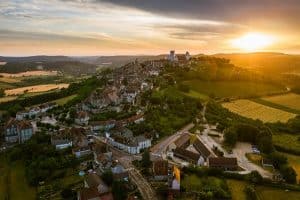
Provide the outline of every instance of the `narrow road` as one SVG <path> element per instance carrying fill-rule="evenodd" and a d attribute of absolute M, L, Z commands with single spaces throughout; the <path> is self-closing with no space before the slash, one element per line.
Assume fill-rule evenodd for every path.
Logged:
<path fill-rule="evenodd" d="M 232 154 L 227 153 L 223 148 L 221 144 L 217 143 L 213 138 L 207 134 L 211 132 L 218 135 L 223 136 L 223 134 L 218 132 L 219 131 L 212 130 L 205 117 L 206 108 L 205 104 L 202 111 L 203 120 L 205 129 L 204 130 L 201 135 L 197 135 L 197 137 L 201 138 L 201 141 L 211 149 L 215 146 L 218 147 L 219 150 L 223 151 L 225 157 L 236 157 L 238 161 L 238 165 L 246 171 L 240 172 L 238 173 L 249 173 L 252 171 L 258 171 L 262 176 L 262 177 L 271 179 L 273 178 L 272 173 L 257 165 L 249 161 L 246 156 L 246 153 L 252 153 L 251 145 L 248 143 L 244 143 L 238 142 L 233 150 Z"/>
<path fill-rule="evenodd" d="M 177 132 L 170 136 L 166 138 L 165 138 L 152 147 L 151 150 L 152 154 L 156 155 L 160 155 L 161 156 L 163 152 L 165 152 L 168 146 L 177 139 L 180 135 L 194 127 L 194 124 L 192 123 L 190 123 Z"/>
<path fill-rule="evenodd" d="M 141 159 L 141 155 L 132 155 L 115 148 L 109 144 L 107 144 L 105 140 L 103 138 L 96 136 L 94 136 L 96 139 L 109 145 L 110 149 L 113 154 L 113 155 L 128 172 L 130 180 L 137 186 L 144 200 L 156 200 L 157 198 L 155 192 L 152 188 L 151 186 L 148 182 L 134 166 L 132 165 L 132 161 L 137 159 Z"/>

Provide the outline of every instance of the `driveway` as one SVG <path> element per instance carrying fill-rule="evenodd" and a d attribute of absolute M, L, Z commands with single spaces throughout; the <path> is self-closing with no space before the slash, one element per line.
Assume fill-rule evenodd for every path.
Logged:
<path fill-rule="evenodd" d="M 257 171 L 263 176 L 261 177 L 272 179 L 272 173 L 253 163 L 248 160 L 246 156 L 246 153 L 252 153 L 252 149 L 251 144 L 247 143 L 238 142 L 233 150 L 233 156 L 237 157 L 238 162 L 239 166 L 249 172 L 257 170 L 255 171 Z"/>

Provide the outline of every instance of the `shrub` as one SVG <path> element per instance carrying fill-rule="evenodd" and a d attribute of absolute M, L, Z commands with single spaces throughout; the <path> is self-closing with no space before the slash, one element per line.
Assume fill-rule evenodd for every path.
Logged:
<path fill-rule="evenodd" d="M 244 188 L 246 189 L 244 190 L 246 194 L 247 198 L 247 199 L 252 200 L 256 200 L 258 199 L 256 193 L 254 186 L 248 185 Z"/>

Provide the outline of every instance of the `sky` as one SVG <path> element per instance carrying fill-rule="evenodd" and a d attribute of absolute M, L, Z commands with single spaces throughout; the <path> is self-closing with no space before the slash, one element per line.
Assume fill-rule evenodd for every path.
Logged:
<path fill-rule="evenodd" d="M 56 0 L 0 0 L 0 55 L 5 56 L 54 55 L 83 56 L 104 55 L 145 55 L 164 54 L 173 49 L 180 53 L 187 51 L 193 54 L 203 53 L 207 54 L 255 51 L 267 51 L 300 54 L 300 0 L 294 0 L 171 0 Z M 264 40 L 252 48 L 246 48 L 258 40 Z M 246 46 L 239 43 L 246 42 Z"/>

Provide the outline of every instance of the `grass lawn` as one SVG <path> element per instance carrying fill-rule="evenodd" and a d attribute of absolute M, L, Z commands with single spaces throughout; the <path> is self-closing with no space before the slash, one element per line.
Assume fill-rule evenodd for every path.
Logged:
<path fill-rule="evenodd" d="M 247 153 L 246 156 L 248 160 L 257 165 L 261 166 L 261 164 L 262 156 L 257 154 L 249 153 Z"/>
<path fill-rule="evenodd" d="M 26 181 L 25 177 L 25 173 L 23 164 L 19 162 L 10 165 L 12 168 L 10 175 L 10 182 L 11 180 L 10 187 L 10 195 L 11 199 L 20 200 L 24 199 L 29 200 L 33 199 L 32 200 L 36 199 L 36 188 L 32 187 L 29 186 Z"/>
<path fill-rule="evenodd" d="M 191 90 L 197 92 L 201 94 L 210 95 L 214 95 L 217 97 L 241 97 L 262 96 L 268 94 L 280 92 L 285 91 L 285 88 L 277 86 L 271 84 L 261 83 L 250 82 L 240 81 L 209 81 L 195 80 L 192 80 L 188 81 L 184 81 L 183 84 L 188 85 L 190 86 Z"/>
<path fill-rule="evenodd" d="M 274 188 L 262 186 L 258 186 L 257 188 L 256 186 L 257 195 L 259 199 L 260 200 L 299 200 L 300 198 L 300 192 L 292 191 L 286 191 L 278 188 Z"/>
<path fill-rule="evenodd" d="M 194 90 L 190 90 L 188 93 L 184 93 L 185 95 L 195 98 L 206 101 L 207 100 L 209 99 L 208 95 L 203 94 L 198 92 Z"/>
<path fill-rule="evenodd" d="M 67 103 L 69 101 L 76 97 L 77 95 L 76 94 L 74 95 L 69 96 L 59 99 L 58 99 L 52 102 L 58 103 L 56 104 L 60 105 L 63 105 Z"/>
<path fill-rule="evenodd" d="M 246 200 L 246 195 L 244 191 L 244 189 L 247 183 L 243 181 L 233 180 L 229 179 L 231 180 L 227 180 L 227 183 L 229 188 L 231 192 L 232 198 L 232 200 Z"/>
<path fill-rule="evenodd" d="M 0 158 L 0 200 L 5 199 L 5 197 L 9 197 L 10 199 L 17 200 L 35 200 L 36 198 L 36 190 L 34 187 L 30 187 L 27 183 L 25 177 L 24 165 L 20 162 L 19 162 L 8 164 L 2 155 Z"/>
<path fill-rule="evenodd" d="M 300 156 L 293 155 L 284 153 L 285 157 L 286 155 L 288 159 L 288 163 L 293 167 L 297 174 L 297 181 L 299 184 L 300 180 Z"/>
<path fill-rule="evenodd" d="M 300 137 L 298 134 L 293 135 L 295 134 L 278 133 L 274 133 L 272 139 L 273 137 L 273 143 L 276 145 L 283 147 L 283 148 L 295 150 L 300 152 L 300 140 L 297 139 Z"/>

